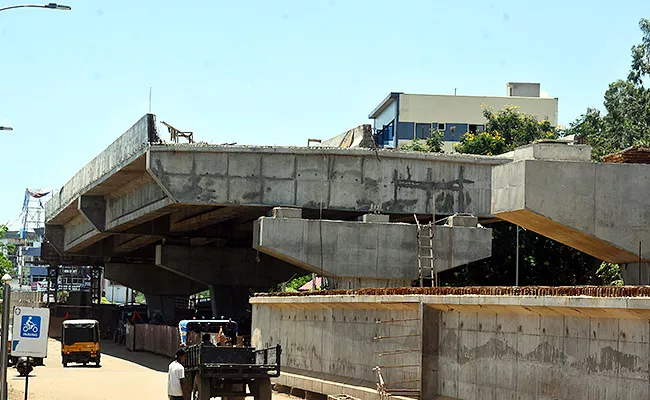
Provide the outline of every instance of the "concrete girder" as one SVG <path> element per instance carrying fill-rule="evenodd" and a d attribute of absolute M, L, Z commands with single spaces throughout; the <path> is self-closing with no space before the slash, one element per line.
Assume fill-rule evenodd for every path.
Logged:
<path fill-rule="evenodd" d="M 188 296 L 206 289 L 206 287 L 190 279 L 183 278 L 183 277 L 151 264 L 105 263 L 104 272 L 106 278 L 144 293 L 151 295 Z"/>
<path fill-rule="evenodd" d="M 233 207 L 223 207 L 188 217 L 180 218 L 173 214 L 171 215 L 170 232 L 183 232 L 192 231 L 221 222 L 237 218 L 244 214 L 252 211 L 259 212 L 259 207 L 231 206 Z"/>
<path fill-rule="evenodd" d="M 221 285 L 266 288 L 287 280 L 300 271 L 292 265 L 280 260 L 262 255 L 258 255 L 253 249 L 241 248 L 219 248 L 203 246 L 197 247 L 161 244 L 156 246 L 156 265 L 178 275 L 205 285 Z"/>
<path fill-rule="evenodd" d="M 81 215 L 85 217 L 88 222 L 99 232 L 104 232 L 106 229 L 106 202 L 103 196 L 97 196 L 83 195 L 78 198 L 78 209 Z"/>
<path fill-rule="evenodd" d="M 345 221 L 311 220 L 296 218 L 277 218 L 261 217 L 255 223 L 253 248 L 298 266 L 308 271 L 336 278 L 356 278 L 352 281 L 364 285 L 394 286 L 390 281 L 396 281 L 398 286 L 418 278 L 418 253 L 417 230 L 416 225 L 400 223 L 354 222 Z M 434 240 L 435 268 L 439 272 L 491 256 L 491 228 L 436 226 Z"/>
<path fill-rule="evenodd" d="M 163 238 L 163 236 L 155 235 L 145 235 L 123 234 L 114 235 L 115 244 L 113 248 L 113 252 L 120 254 L 126 254 L 136 250 L 150 245 L 155 243 Z"/>
<path fill-rule="evenodd" d="M 121 231 L 137 225 L 154 219 L 173 211 L 174 200 L 168 197 L 164 191 L 151 178 L 148 182 L 123 195 L 116 197 L 107 198 L 106 217 L 107 230 Z"/>
<path fill-rule="evenodd" d="M 63 255 L 65 251 L 64 238 L 64 234 L 65 234 L 63 226 L 57 225 L 53 225 L 45 224 L 44 236 L 46 240 L 56 252 L 59 255 Z"/>
<path fill-rule="evenodd" d="M 488 216 L 490 212 L 491 167 L 510 160 L 493 158 L 403 153 L 397 155 L 381 152 L 381 163 L 374 152 L 330 149 L 301 149 L 224 147 L 152 146 L 147 155 L 147 168 L 154 178 L 171 197 L 180 203 L 201 205 L 296 206 L 302 208 L 356 211 L 380 210 L 390 214 L 451 214 L 455 212 L 465 212 L 480 216 Z"/>
<path fill-rule="evenodd" d="M 590 163 L 588 148 L 585 156 L 583 146 L 564 146 L 556 144 L 538 144 L 515 150 L 515 162 L 493 168 L 492 213 L 498 217 L 543 235 L 603 260 L 614 263 L 634 263 L 650 261 L 650 199 L 647 195 L 650 191 L 650 166 L 641 164 L 614 164 Z"/>
<path fill-rule="evenodd" d="M 111 235 L 99 232 L 92 223 L 81 214 L 79 214 L 63 227 L 63 237 L 64 251 L 72 253 L 79 252 Z"/>

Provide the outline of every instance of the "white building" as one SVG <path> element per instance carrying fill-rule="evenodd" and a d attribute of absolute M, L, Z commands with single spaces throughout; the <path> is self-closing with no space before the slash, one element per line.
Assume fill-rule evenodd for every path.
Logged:
<path fill-rule="evenodd" d="M 134 301 L 134 299 L 131 299 L 132 295 L 132 290 L 124 286 L 104 278 L 103 283 L 103 288 L 104 296 L 109 302 L 113 303 L 124 304 L 128 301 Z"/>
<path fill-rule="evenodd" d="M 378 143 L 381 147 L 396 148 L 410 143 L 416 138 L 425 139 L 433 129 L 444 132 L 444 152 L 452 152 L 454 146 L 466 132 L 480 132 L 484 130 L 486 121 L 483 115 L 483 109 L 490 108 L 497 111 L 509 105 L 518 106 L 521 112 L 533 115 L 539 120 L 548 120 L 553 127 L 558 125 L 558 98 L 540 97 L 540 83 L 511 83 L 507 84 L 506 96 L 471 96 L 412 94 L 396 92 L 391 93 L 370 113 L 369 118 L 373 120 Z"/>

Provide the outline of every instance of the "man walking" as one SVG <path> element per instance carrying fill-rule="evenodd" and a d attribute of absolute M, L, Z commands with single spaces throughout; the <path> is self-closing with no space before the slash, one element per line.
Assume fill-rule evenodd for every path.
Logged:
<path fill-rule="evenodd" d="M 184 372 L 184 367 L 182 364 L 185 360 L 186 353 L 184 349 L 177 349 L 175 360 L 169 365 L 168 376 L 168 392 L 169 400 L 183 400 L 182 383 L 185 377 Z"/>

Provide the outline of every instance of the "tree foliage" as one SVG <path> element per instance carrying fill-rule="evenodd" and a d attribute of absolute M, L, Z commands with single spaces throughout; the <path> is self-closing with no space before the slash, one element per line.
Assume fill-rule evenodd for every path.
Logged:
<path fill-rule="evenodd" d="M 603 285 L 611 285 L 620 286 L 624 285 L 621 270 L 619 265 L 606 262 L 602 262 L 598 269 L 597 268 L 596 274 L 602 281 Z"/>
<path fill-rule="evenodd" d="M 13 263 L 9 260 L 8 255 L 14 254 L 16 249 L 12 244 L 8 244 L 0 243 L 0 277 L 7 273 L 12 274 L 13 272 Z M 0 225 L 0 239 L 4 238 L 4 236 L 8 229 L 5 225 Z"/>
<path fill-rule="evenodd" d="M 595 272 L 600 262 L 588 255 L 531 231 L 520 229 L 519 248 L 519 285 L 567 285 L 597 284 L 601 281 Z M 499 222 L 489 225 L 493 229 L 492 250 L 492 257 L 471 263 L 463 267 L 449 270 L 439 275 L 443 285 L 456 286 L 495 285 L 514 285 L 516 272 L 516 226 L 507 222 Z"/>
<path fill-rule="evenodd" d="M 538 121 L 536 117 L 519 111 L 519 107 L 510 105 L 500 110 L 484 109 L 483 114 L 486 119 L 485 131 L 477 133 L 469 132 L 463 135 L 460 142 L 454 148 L 460 153 L 488 155 L 498 155 L 512 150 L 517 147 L 525 145 L 541 139 L 552 139 L 557 137 L 557 133 L 548 120 Z"/>
<path fill-rule="evenodd" d="M 444 132 L 437 130 L 432 129 L 429 136 L 423 141 L 417 138 L 414 139 L 411 144 L 400 147 L 400 150 L 416 151 L 421 152 L 443 152 L 443 146 Z"/>
<path fill-rule="evenodd" d="M 639 23 L 642 35 L 641 43 L 632 47 L 632 58 L 630 72 L 625 80 L 618 80 L 610 84 L 604 96 L 603 104 L 606 112 L 602 113 L 590 108 L 567 128 L 567 134 L 574 134 L 592 146 L 592 159 L 601 160 L 604 155 L 610 154 L 632 146 L 650 144 L 650 89 L 644 84 L 650 76 L 650 19 L 641 19 Z"/>
<path fill-rule="evenodd" d="M 299 288 L 309 282 L 312 278 L 312 274 L 308 274 L 303 276 L 297 277 L 286 282 L 286 287 L 284 288 L 286 292 L 297 292 Z M 283 283 L 276 286 L 274 291 L 282 291 L 283 287 Z"/>

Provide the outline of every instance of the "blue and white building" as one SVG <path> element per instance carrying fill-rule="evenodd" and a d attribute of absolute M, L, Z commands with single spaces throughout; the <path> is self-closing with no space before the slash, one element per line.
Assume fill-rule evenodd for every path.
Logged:
<path fill-rule="evenodd" d="M 453 152 L 453 145 L 458 142 L 466 132 L 480 132 L 484 130 L 486 122 L 482 112 L 486 107 L 497 111 L 507 106 L 518 106 L 521 112 L 533 115 L 540 120 L 548 120 L 553 127 L 557 126 L 558 116 L 558 98 L 540 97 L 540 83 L 516 83 L 512 82 L 507 84 L 506 96 L 471 96 L 412 94 L 392 92 L 370 113 L 369 118 L 373 120 L 378 143 L 380 147 L 395 148 L 411 143 L 415 138 L 423 139 L 429 136 L 432 129 L 444 132 L 444 152 Z"/>

